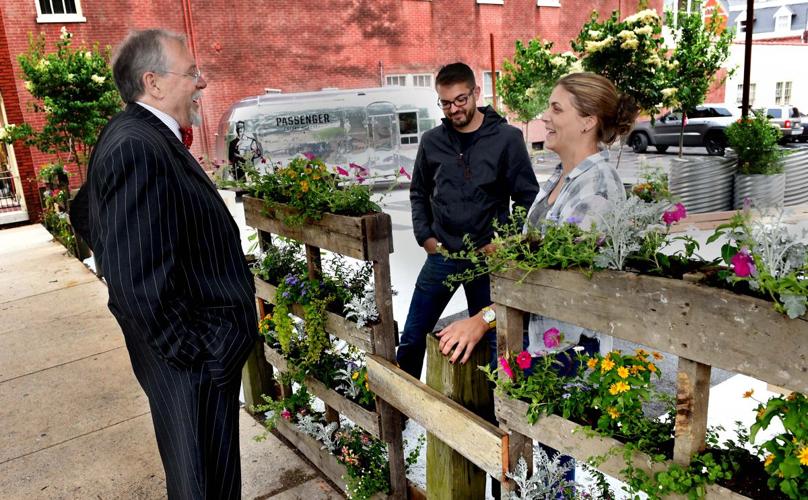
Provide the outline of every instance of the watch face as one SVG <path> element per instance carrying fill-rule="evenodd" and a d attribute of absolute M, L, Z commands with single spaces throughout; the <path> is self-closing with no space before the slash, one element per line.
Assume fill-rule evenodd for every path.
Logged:
<path fill-rule="evenodd" d="M 490 309 L 486 309 L 483 313 L 482 317 L 483 317 L 484 321 L 488 322 L 489 323 L 493 322 L 496 318 L 496 314 L 494 310 Z"/>

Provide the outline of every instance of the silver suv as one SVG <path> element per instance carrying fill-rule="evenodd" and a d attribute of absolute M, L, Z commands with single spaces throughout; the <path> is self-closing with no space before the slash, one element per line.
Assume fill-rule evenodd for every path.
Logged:
<path fill-rule="evenodd" d="M 703 104 L 686 113 L 683 142 L 684 146 L 695 147 L 705 147 L 710 155 L 723 155 L 726 147 L 725 129 L 738 118 L 725 105 Z M 628 138 L 628 143 L 635 153 L 644 153 L 649 145 L 654 145 L 657 151 L 663 153 L 671 146 L 678 146 L 682 122 L 681 112 L 676 111 L 667 113 L 656 119 L 653 125 L 648 121 L 638 123 Z"/>
<path fill-rule="evenodd" d="M 803 132 L 803 127 L 801 123 L 800 111 L 794 106 L 783 105 L 785 106 L 773 106 L 759 109 L 755 111 L 765 112 L 771 123 L 778 127 L 782 135 L 781 142 L 793 142 L 798 140 L 801 136 Z"/>

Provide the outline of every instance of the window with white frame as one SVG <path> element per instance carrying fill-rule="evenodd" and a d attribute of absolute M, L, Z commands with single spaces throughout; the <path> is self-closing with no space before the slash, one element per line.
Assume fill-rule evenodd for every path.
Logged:
<path fill-rule="evenodd" d="M 791 103 L 791 94 L 792 82 L 788 81 L 790 82 L 782 82 L 784 83 L 783 88 L 783 103 L 781 103 L 785 105 Z"/>
<path fill-rule="evenodd" d="M 792 82 L 788 81 L 789 82 L 776 82 L 775 95 L 775 104 L 780 105 L 785 105 L 790 103 L 791 95 Z"/>
<path fill-rule="evenodd" d="M 784 15 L 776 17 L 775 22 L 775 32 L 787 32 L 791 30 L 791 25 L 792 15 Z"/>
<path fill-rule="evenodd" d="M 477 0 L 478 5 L 479 4 L 487 4 L 504 5 L 504 0 Z"/>
<path fill-rule="evenodd" d="M 82 15 L 80 0 L 35 0 L 37 12 L 37 23 L 85 22 L 86 18 Z"/>
<path fill-rule="evenodd" d="M 386 86 L 406 86 L 406 75 L 386 75 Z"/>
<path fill-rule="evenodd" d="M 412 76 L 413 86 L 418 87 L 432 87 L 432 74 L 416 74 Z"/>
<path fill-rule="evenodd" d="M 750 83 L 749 92 L 749 105 L 753 106 L 755 101 L 756 87 L 756 83 Z M 737 91 L 736 104 L 741 105 L 742 104 L 743 94 L 743 84 L 738 84 Z"/>
<path fill-rule="evenodd" d="M 494 93 L 492 82 L 492 73 L 489 71 L 484 71 L 483 76 L 483 83 L 482 90 L 483 98 L 490 102 L 492 100 Z M 501 72 L 497 71 L 496 73 L 496 77 L 499 78 Z"/>

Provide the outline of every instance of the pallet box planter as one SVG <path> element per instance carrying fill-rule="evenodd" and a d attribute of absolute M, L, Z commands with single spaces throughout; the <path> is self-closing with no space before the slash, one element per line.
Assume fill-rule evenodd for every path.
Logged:
<path fill-rule="evenodd" d="M 244 195 L 243 200 L 246 223 L 258 230 L 263 240 L 269 235 L 277 235 L 296 240 L 305 245 L 309 277 L 314 278 L 321 273 L 320 250 L 326 250 L 353 258 L 372 262 L 378 323 L 361 328 L 341 315 L 326 312 L 325 331 L 368 353 L 390 360 L 394 360 L 396 330 L 393 322 L 389 262 L 389 255 L 392 251 L 392 232 L 389 214 L 375 213 L 357 217 L 324 214 L 320 220 L 312 220 L 300 225 L 288 225 L 284 221 L 295 212 L 288 207 L 276 204 L 268 207 L 263 200 Z M 310 392 L 325 402 L 327 421 L 338 421 L 340 412 L 371 434 L 387 442 L 390 472 L 390 497 L 403 499 L 407 494 L 400 415 L 397 410 L 381 399 L 376 398 L 376 412 L 369 411 L 310 376 L 304 381 Z M 274 303 L 278 288 L 256 277 L 256 296 L 259 302 L 259 311 L 263 313 L 265 302 Z M 287 363 L 279 351 L 265 345 L 262 350 L 262 357 L 281 371 L 287 370 Z M 304 448 L 310 448 L 302 438 L 295 437 L 298 432 L 289 425 L 283 424 L 277 429 L 308 455 Z M 336 483 L 344 487 L 340 474 L 335 474 L 329 460 L 321 457 L 313 461 Z M 292 307 L 292 313 L 302 317 L 302 307 Z M 327 452 L 320 450 L 312 454 L 318 457 Z"/>
<path fill-rule="evenodd" d="M 513 271 L 494 274 L 492 278 L 492 297 L 498 308 L 498 348 L 501 354 L 522 350 L 522 314 L 534 312 L 679 356 L 677 381 L 674 462 L 688 464 L 692 455 L 704 449 L 711 366 L 744 374 L 798 392 L 808 393 L 808 320 L 805 316 L 792 320 L 774 310 L 770 302 L 689 281 L 639 275 L 626 272 L 598 271 L 590 279 L 576 271 L 540 270 L 529 274 Z M 603 454 L 618 442 L 607 439 L 579 437 L 569 433 L 577 425 L 558 417 L 545 417 L 535 426 L 529 426 L 526 419 L 527 405 L 519 402 L 497 399 L 497 417 L 503 427 L 511 431 L 511 450 L 535 438 L 581 459 Z M 714 486 L 708 491 L 717 498 L 732 498 L 727 490 Z M 604 471 L 614 475 L 618 466 L 612 459 L 603 464 Z M 509 462 L 515 464 L 519 454 L 515 451 Z"/>

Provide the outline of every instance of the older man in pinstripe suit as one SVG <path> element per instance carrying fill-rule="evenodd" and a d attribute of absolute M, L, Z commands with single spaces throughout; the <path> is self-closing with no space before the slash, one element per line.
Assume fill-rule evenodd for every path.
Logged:
<path fill-rule="evenodd" d="M 115 82 L 127 107 L 104 128 L 91 158 L 88 179 L 70 210 L 74 226 L 92 247 L 109 288 L 109 307 L 122 328 L 134 372 L 149 400 L 158 446 L 166 474 L 169 499 L 240 498 L 241 489 L 238 423 L 240 372 L 257 334 L 253 281 L 240 246 L 238 229 L 212 183 L 181 141 L 180 128 L 199 123 L 198 100 L 206 84 L 181 35 L 161 30 L 146 30 L 130 34 L 118 49 L 112 66 Z"/>

